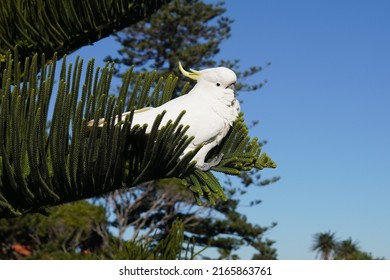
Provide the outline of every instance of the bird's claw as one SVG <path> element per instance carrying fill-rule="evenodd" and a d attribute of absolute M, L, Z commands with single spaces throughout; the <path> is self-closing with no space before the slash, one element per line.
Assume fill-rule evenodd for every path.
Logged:
<path fill-rule="evenodd" d="M 220 154 L 210 162 L 206 163 L 205 163 L 201 166 L 197 168 L 203 171 L 207 171 L 211 169 L 213 167 L 218 165 L 221 161 L 224 156 L 224 154 L 222 153 Z"/>

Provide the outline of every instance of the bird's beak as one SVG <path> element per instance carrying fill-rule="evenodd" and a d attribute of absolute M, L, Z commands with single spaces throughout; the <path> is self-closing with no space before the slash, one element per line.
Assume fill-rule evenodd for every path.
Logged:
<path fill-rule="evenodd" d="M 195 71 L 197 70 L 190 69 L 191 72 L 186 71 L 182 66 L 180 60 L 179 63 L 179 69 L 183 75 L 191 79 L 196 80 L 201 76 L 201 72 L 199 71 Z"/>
<path fill-rule="evenodd" d="M 233 83 L 227 87 L 226 88 L 226 89 L 230 89 L 233 90 L 234 94 L 234 96 L 236 96 L 236 92 L 235 83 Z"/>

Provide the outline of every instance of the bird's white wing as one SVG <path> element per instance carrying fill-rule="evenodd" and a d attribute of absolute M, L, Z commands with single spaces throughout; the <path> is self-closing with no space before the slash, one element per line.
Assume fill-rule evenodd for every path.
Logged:
<path fill-rule="evenodd" d="M 179 116 L 183 110 L 187 111 L 188 107 L 186 104 L 190 104 L 192 102 L 190 96 L 185 95 L 172 100 L 158 107 L 154 108 L 150 107 L 142 109 L 136 110 L 134 114 L 132 122 L 132 126 L 137 124 L 141 125 L 148 124 L 146 131 L 149 134 L 155 121 L 158 115 L 163 113 L 165 110 L 165 114 L 161 122 L 160 126 L 166 125 L 169 120 L 175 121 Z M 180 122 L 184 125 L 191 125 L 190 123 L 186 123 Z M 123 117 L 130 112 L 127 112 L 122 115 Z"/>
<path fill-rule="evenodd" d="M 195 137 L 184 152 L 184 154 L 202 145 L 202 147 L 194 158 L 197 162 L 197 167 L 206 170 L 218 163 L 205 163 L 205 157 L 210 150 L 221 142 L 228 132 L 234 121 L 238 117 L 239 104 L 236 98 L 234 86 L 237 78 L 235 74 L 232 70 L 222 67 L 212 68 L 199 71 L 191 70 L 191 72 L 186 71 L 179 65 L 180 69 L 184 75 L 192 79 L 197 80 L 195 87 L 187 94 L 172 100 L 156 108 L 147 108 L 135 111 L 132 122 L 132 126 L 137 125 L 147 125 L 146 133 L 150 133 L 157 116 L 166 110 L 166 112 L 159 126 L 165 126 L 169 120 L 175 121 L 184 110 L 186 112 L 181 119 L 180 123 L 185 126 L 189 126 L 186 135 Z M 98 126 L 103 126 L 105 119 L 100 119 Z M 89 128 L 93 127 L 93 120 L 88 123 Z M 130 112 L 122 114 L 124 118 Z"/>

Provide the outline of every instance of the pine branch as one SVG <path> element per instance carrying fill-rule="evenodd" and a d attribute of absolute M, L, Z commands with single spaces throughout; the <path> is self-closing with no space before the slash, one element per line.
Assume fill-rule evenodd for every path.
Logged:
<path fill-rule="evenodd" d="M 35 54 L 45 53 L 48 57 L 52 57 L 56 52 L 58 57 L 68 54 L 85 45 L 89 45 L 149 16 L 159 8 L 171 0 L 80 0 L 3 0 L 0 9 L 0 65 L 5 62 L 5 56 L 8 50 L 14 51 L 17 45 L 19 49 L 19 59 L 23 60 L 27 57 L 31 57 Z"/>
<path fill-rule="evenodd" d="M 224 191 L 216 178 L 210 171 L 206 172 L 196 169 L 192 160 L 197 150 L 179 158 L 192 139 L 185 135 L 187 128 L 179 124 L 180 118 L 162 126 L 160 124 L 164 114 L 157 117 L 154 123 L 150 134 L 145 134 L 146 128 L 131 124 L 134 110 L 148 106 L 158 106 L 172 98 L 178 78 L 171 76 L 165 79 L 158 78 L 155 72 L 147 73 L 135 77 L 131 70 L 125 75 L 123 84 L 117 97 L 110 96 L 110 84 L 113 73 L 113 64 L 107 64 L 104 68 L 94 70 L 93 60 L 89 61 L 83 78 L 83 60 L 77 59 L 74 64 L 66 62 L 66 56 L 61 64 L 58 86 L 54 87 L 57 59 L 54 55 L 50 63 L 38 66 L 38 56 L 25 60 L 22 74 L 22 63 L 8 51 L 0 94 L 0 216 L 13 216 L 36 211 L 45 207 L 101 195 L 113 190 L 137 185 L 151 180 L 175 177 L 181 179 L 199 202 L 203 196 L 212 203 L 221 198 L 225 199 Z M 276 166 L 270 158 L 261 152 L 260 145 L 256 139 L 250 139 L 241 114 L 221 146 L 208 155 L 209 160 L 223 152 L 225 158 L 212 170 L 236 175 L 243 171 L 255 168 L 259 169 Z M 51 123 L 47 132 L 50 98 L 56 96 Z M 126 106 L 133 112 L 115 125 L 113 120 L 124 112 Z M 92 119 L 96 120 L 91 130 L 87 132 L 87 122 Z M 106 119 L 102 128 L 97 126 L 99 118 Z M 129 83 L 135 80 L 135 86 L 129 92 Z"/>

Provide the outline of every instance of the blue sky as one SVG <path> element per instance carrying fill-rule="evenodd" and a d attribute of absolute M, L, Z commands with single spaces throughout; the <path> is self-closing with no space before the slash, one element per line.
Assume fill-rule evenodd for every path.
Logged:
<path fill-rule="evenodd" d="M 281 175 L 281 180 L 275 184 L 251 191 L 245 199 L 257 197 L 264 201 L 255 208 L 241 208 L 251 222 L 266 225 L 276 221 L 278 226 L 267 233 L 267 237 L 275 241 L 279 259 L 315 259 L 315 254 L 309 250 L 315 233 L 331 230 L 341 239 L 351 238 L 359 242 L 361 249 L 370 252 L 375 256 L 390 259 L 390 225 L 388 221 L 390 212 L 390 133 L 389 129 L 390 111 L 390 2 L 383 0 L 340 1 L 300 0 L 295 1 L 261 0 L 257 1 L 226 1 L 227 16 L 235 20 L 232 26 L 232 37 L 222 44 L 218 59 L 240 59 L 242 69 L 271 62 L 271 66 L 247 81 L 255 83 L 267 79 L 267 85 L 257 92 L 241 94 L 242 108 L 248 121 L 259 120 L 260 124 L 251 131 L 251 135 L 266 139 L 269 143 L 262 149 L 278 163 L 277 169 L 263 171 L 263 178 Z M 93 57 L 100 63 L 107 54 L 116 54 L 117 45 L 111 37 L 80 50 L 76 53 L 86 59 Z M 250 257 L 252 253 L 243 251 L 244 256 Z M 218 1 L 204 1 L 212 4 Z"/>

